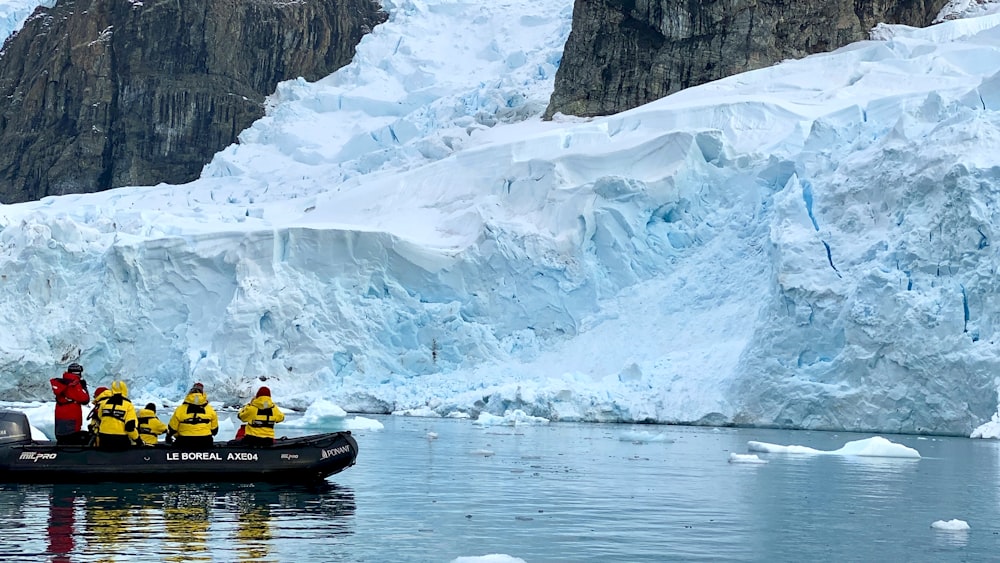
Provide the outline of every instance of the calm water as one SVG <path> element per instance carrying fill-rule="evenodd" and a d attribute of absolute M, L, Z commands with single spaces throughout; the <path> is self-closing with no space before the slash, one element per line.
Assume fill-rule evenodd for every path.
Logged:
<path fill-rule="evenodd" d="M 445 562 L 459 556 L 505 553 L 529 562 L 748 561 L 987 561 L 1000 557 L 1000 442 L 886 435 L 921 452 L 923 460 L 811 457 L 759 454 L 770 462 L 762 465 L 729 464 L 729 452 L 745 453 L 748 439 L 832 450 L 869 435 L 649 426 L 561 424 L 540 427 L 478 428 L 468 421 L 383 417 L 384 431 L 356 433 L 361 450 L 358 465 L 330 478 L 326 486 L 0 486 L 0 561 L 256 561 Z M 932 531 L 931 522 L 956 518 L 969 522 L 969 532 Z M 637 432 L 663 435 L 671 441 L 636 443 L 626 439 Z"/>

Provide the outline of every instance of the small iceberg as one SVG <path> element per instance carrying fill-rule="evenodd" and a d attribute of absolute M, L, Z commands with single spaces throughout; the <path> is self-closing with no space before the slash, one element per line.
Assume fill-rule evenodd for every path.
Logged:
<path fill-rule="evenodd" d="M 646 431 L 625 431 L 619 438 L 620 440 L 637 444 L 648 443 L 674 443 L 674 440 L 667 437 L 665 433 L 656 433 L 656 434 Z"/>
<path fill-rule="evenodd" d="M 849 442 L 839 449 L 831 451 L 820 450 L 804 446 L 794 445 L 787 446 L 755 441 L 748 441 L 748 451 L 755 452 L 786 454 L 827 455 L 855 456 L 864 457 L 884 457 L 917 459 L 921 457 L 917 450 L 891 441 L 879 436 L 871 438 Z"/>
<path fill-rule="evenodd" d="M 301 417 L 290 419 L 283 423 L 283 427 L 288 427 L 312 429 L 320 429 L 327 430 L 331 428 L 338 428 L 344 419 L 348 416 L 346 411 L 338 405 L 324 398 L 320 398 L 313 402 L 306 410 Z"/>
<path fill-rule="evenodd" d="M 356 416 L 351 419 L 344 419 L 342 425 L 342 430 L 359 431 L 371 430 L 375 431 L 384 429 L 384 425 L 377 420 L 359 416 Z"/>
<path fill-rule="evenodd" d="M 394 411 L 390 414 L 394 416 L 415 417 L 430 418 L 440 418 L 441 416 L 431 408 L 427 406 Z"/>
<path fill-rule="evenodd" d="M 931 528 L 936 530 L 949 531 L 967 531 L 971 529 L 968 523 L 962 520 L 957 519 L 953 519 L 948 521 L 939 520 L 932 523 Z"/>
<path fill-rule="evenodd" d="M 760 458 L 755 454 L 745 454 L 731 453 L 729 457 L 729 463 L 752 464 L 765 464 L 769 462 Z"/>
<path fill-rule="evenodd" d="M 484 427 L 491 426 L 507 426 L 540 425 L 547 425 L 550 421 L 545 418 L 532 416 L 519 409 L 506 411 L 503 417 L 484 412 L 480 413 L 477 419 L 473 421 L 473 424 Z"/>
<path fill-rule="evenodd" d="M 505 554 L 488 554 L 490 555 L 476 556 L 463 556 L 452 560 L 451 563 L 526 563 L 525 560 Z"/>

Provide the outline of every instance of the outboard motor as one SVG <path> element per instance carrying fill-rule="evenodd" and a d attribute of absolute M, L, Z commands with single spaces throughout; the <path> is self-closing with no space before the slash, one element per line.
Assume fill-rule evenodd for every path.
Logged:
<path fill-rule="evenodd" d="M 31 429 L 27 417 L 23 412 L 10 410 L 0 410 L 0 446 L 6 446 L 14 444 L 31 442 Z"/>

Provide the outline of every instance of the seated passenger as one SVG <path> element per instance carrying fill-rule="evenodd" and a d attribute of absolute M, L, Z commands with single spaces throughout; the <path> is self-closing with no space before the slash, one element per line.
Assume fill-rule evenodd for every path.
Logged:
<path fill-rule="evenodd" d="M 124 381 L 114 381 L 111 387 L 111 395 L 100 402 L 97 429 L 97 447 L 102 450 L 115 451 L 125 450 L 139 442 L 138 423 L 133 404 L 127 397 L 127 387 Z"/>
<path fill-rule="evenodd" d="M 163 434 L 167 432 L 167 426 L 156 416 L 156 407 L 154 403 L 149 403 L 137 413 L 139 435 L 144 445 L 155 445 L 158 441 L 158 435 Z"/>
<path fill-rule="evenodd" d="M 218 433 L 218 417 L 212 406 L 208 402 L 202 383 L 195 383 L 190 390 L 183 403 L 176 408 L 168 425 L 167 435 L 165 441 L 170 444 L 176 441 L 176 446 L 183 449 L 210 449 L 214 443 L 213 437 Z"/>
<path fill-rule="evenodd" d="M 257 447 L 265 447 L 273 444 L 275 434 L 274 425 L 283 421 L 285 417 L 283 413 L 271 399 L 269 387 L 264 386 L 258 390 L 254 399 L 239 411 L 238 418 L 245 423 L 244 437 L 240 440 L 242 444 Z"/>
<path fill-rule="evenodd" d="M 93 405 L 87 416 L 88 423 L 87 427 L 90 437 L 89 444 L 94 445 L 96 441 L 98 431 L 100 411 L 100 404 L 106 399 L 111 396 L 111 391 L 107 387 L 101 386 L 95 390 L 92 403 Z"/>

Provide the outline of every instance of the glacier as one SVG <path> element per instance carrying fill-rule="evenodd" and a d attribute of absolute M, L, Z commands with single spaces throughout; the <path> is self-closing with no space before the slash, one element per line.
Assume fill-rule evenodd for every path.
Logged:
<path fill-rule="evenodd" d="M 6 39 L 21 29 L 26 19 L 31 16 L 35 9 L 39 7 L 52 8 L 55 4 L 55 0 L 3 0 L 0 4 L 0 35 Z"/>
<path fill-rule="evenodd" d="M 879 25 L 868 41 L 692 88 L 619 115 L 588 119 L 561 115 L 541 121 L 573 14 L 571 0 L 471 2 L 384 0 L 390 19 L 362 40 L 353 63 L 322 80 L 282 82 L 267 102 L 267 114 L 207 164 L 200 179 L 189 184 L 135 187 L 0 206 L 0 361 L 9 376 L 0 380 L 0 395 L 10 401 L 48 401 L 48 382 L 69 360 L 84 363 L 90 385 L 125 378 L 136 401 L 177 402 L 194 380 L 203 382 L 218 405 L 238 405 L 265 380 L 281 405 L 303 410 L 322 398 L 350 412 L 452 416 L 511 413 L 557 421 L 647 422 L 967 435 L 998 412 L 1000 303 L 996 290 L 1000 179 L 1000 14 L 948 19 L 926 29 Z"/>

